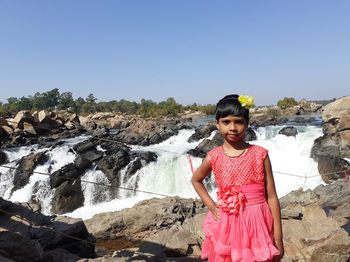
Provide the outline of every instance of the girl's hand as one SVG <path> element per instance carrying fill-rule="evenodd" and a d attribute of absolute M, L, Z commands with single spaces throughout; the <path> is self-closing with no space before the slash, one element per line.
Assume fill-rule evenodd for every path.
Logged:
<path fill-rule="evenodd" d="M 218 221 L 219 221 L 220 217 L 219 216 L 219 212 L 217 204 L 214 202 L 213 204 L 208 207 L 211 212 L 212 213 L 215 220 Z"/>
<path fill-rule="evenodd" d="M 280 242 L 275 244 L 275 245 L 279 251 L 280 253 L 279 255 L 275 256 L 274 255 L 273 261 L 276 262 L 280 262 L 282 258 L 284 255 L 284 249 L 282 241 Z"/>

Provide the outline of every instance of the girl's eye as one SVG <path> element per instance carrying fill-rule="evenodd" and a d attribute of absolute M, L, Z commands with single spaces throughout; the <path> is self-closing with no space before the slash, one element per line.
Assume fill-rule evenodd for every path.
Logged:
<path fill-rule="evenodd" d="M 222 122 L 226 125 L 230 123 L 230 121 L 226 120 Z"/>

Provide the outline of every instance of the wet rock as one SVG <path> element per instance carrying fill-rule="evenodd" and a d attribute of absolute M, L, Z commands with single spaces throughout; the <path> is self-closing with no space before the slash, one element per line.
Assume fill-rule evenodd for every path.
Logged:
<path fill-rule="evenodd" d="M 284 117 L 266 116 L 262 116 L 260 117 L 256 117 L 251 119 L 249 123 L 251 125 L 249 126 L 258 127 L 262 127 L 271 125 L 275 125 L 282 124 L 288 122 L 288 118 Z"/>
<path fill-rule="evenodd" d="M 17 168 L 15 172 L 13 184 L 14 184 L 13 192 L 14 191 L 25 186 L 29 181 L 30 176 L 32 175 L 34 170 L 38 165 L 42 165 L 46 162 L 48 161 L 48 157 L 45 152 L 41 152 L 37 153 L 34 153 L 28 156 L 21 158 L 17 164 Z"/>
<path fill-rule="evenodd" d="M 73 181 L 70 179 L 74 179 L 78 178 L 83 174 L 85 170 L 83 169 L 78 169 L 76 165 L 72 163 L 71 163 L 64 166 L 60 169 L 51 174 L 50 179 L 50 187 L 52 188 L 56 188 L 66 181 Z"/>
<path fill-rule="evenodd" d="M 217 128 L 215 124 L 209 123 L 203 126 L 198 127 L 195 129 L 195 133 L 193 135 L 189 136 L 191 137 L 186 141 L 190 143 L 193 142 L 200 140 L 200 139 L 209 137 L 211 135 L 212 131 L 217 130 Z"/>
<path fill-rule="evenodd" d="M 84 170 L 85 170 L 91 167 L 92 165 L 91 161 L 90 161 L 84 157 L 80 155 L 81 156 L 79 156 L 75 159 L 74 164 L 75 165 L 77 169 Z"/>
<path fill-rule="evenodd" d="M 224 143 L 224 139 L 220 132 L 216 132 L 212 140 L 206 139 L 205 139 L 195 148 L 188 151 L 187 154 L 189 154 L 196 157 L 205 158 L 207 153 L 208 152 L 213 149 L 217 147 L 222 145 Z"/>
<path fill-rule="evenodd" d="M 65 181 L 58 186 L 55 191 L 52 201 L 52 212 L 56 214 L 62 214 L 66 213 L 71 212 L 80 207 L 83 206 L 84 202 L 84 198 L 83 193 L 81 189 L 81 182 L 78 180 L 73 182 L 71 181 Z"/>
<path fill-rule="evenodd" d="M 2 165 L 8 163 L 8 158 L 6 153 L 1 150 L 0 151 L 0 165 Z"/>
<path fill-rule="evenodd" d="M 247 141 L 252 141 L 257 140 L 257 137 L 255 131 L 250 127 L 248 127 L 244 135 L 244 140 Z"/>
<path fill-rule="evenodd" d="M 109 131 L 106 127 L 102 126 L 97 128 L 96 128 L 93 133 L 93 136 L 96 137 L 104 137 L 104 136 L 108 135 Z"/>
<path fill-rule="evenodd" d="M 90 142 L 92 141 L 87 140 L 82 142 L 81 142 L 77 144 L 73 147 L 74 151 L 79 154 L 84 152 L 87 151 L 96 149 L 94 143 Z"/>
<path fill-rule="evenodd" d="M 318 159 L 318 170 L 321 175 L 323 180 L 328 184 L 333 182 L 338 179 L 343 178 L 345 177 L 344 170 L 350 170 L 350 163 L 342 158 L 330 155 L 326 156 L 319 156 Z"/>
<path fill-rule="evenodd" d="M 332 155 L 330 156 L 340 157 L 340 151 L 338 146 L 332 137 L 333 136 L 325 135 L 316 139 L 315 140 L 313 146 L 311 150 L 311 154 L 310 156 L 316 161 L 318 161 L 319 156 L 325 156 Z"/>
<path fill-rule="evenodd" d="M 292 126 L 290 126 L 282 128 L 279 132 L 279 134 L 282 134 L 286 136 L 293 136 L 295 137 L 298 133 L 297 129 L 296 128 Z"/>

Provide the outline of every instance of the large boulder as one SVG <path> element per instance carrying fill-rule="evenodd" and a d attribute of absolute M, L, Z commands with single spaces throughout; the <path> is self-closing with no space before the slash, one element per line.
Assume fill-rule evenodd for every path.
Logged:
<path fill-rule="evenodd" d="M 324 134 L 331 136 L 336 143 L 339 147 L 340 152 L 340 156 L 343 157 L 350 158 L 350 96 L 348 96 L 335 101 L 325 106 L 322 116 L 324 124 L 323 129 Z"/>
<path fill-rule="evenodd" d="M 19 111 L 14 119 L 10 123 L 16 130 L 16 128 L 23 129 L 23 123 L 25 122 L 29 123 L 33 123 L 34 118 L 33 117 L 28 111 Z"/>
<path fill-rule="evenodd" d="M 292 126 L 290 126 L 282 128 L 279 132 L 279 134 L 282 134 L 286 136 L 292 136 L 297 137 L 295 136 L 299 133 L 298 132 L 296 128 Z"/>
<path fill-rule="evenodd" d="M 327 156 L 319 156 L 318 159 L 318 170 L 321 175 L 323 180 L 328 184 L 333 182 L 338 179 L 346 177 L 345 176 L 344 170 L 350 170 L 350 163 L 347 161 L 341 158 L 335 156 L 329 155 Z M 350 176 L 350 172 L 348 171 L 348 172 Z"/>
<path fill-rule="evenodd" d="M 56 214 L 62 214 L 66 213 L 71 212 L 80 207 L 83 206 L 84 202 L 84 196 L 81 187 L 81 183 L 78 179 L 77 181 L 66 181 L 61 184 L 57 187 L 56 187 L 52 201 L 52 212 Z"/>
<path fill-rule="evenodd" d="M 288 122 L 288 118 L 284 117 L 269 116 L 265 115 L 264 116 L 260 116 L 254 117 L 249 121 L 250 126 L 257 127 L 262 127 L 271 125 L 275 125 L 282 124 Z"/>
<path fill-rule="evenodd" d="M 190 143 L 193 142 L 200 140 L 200 139 L 209 137 L 213 131 L 217 129 L 215 124 L 211 123 L 207 123 L 206 125 L 200 126 L 195 129 L 195 133 L 192 135 L 190 137 L 187 141 Z"/>
<path fill-rule="evenodd" d="M 8 162 L 8 158 L 6 153 L 1 150 L 0 151 L 0 165 L 6 164 Z"/>
<path fill-rule="evenodd" d="M 30 176 L 34 173 L 33 172 L 38 165 L 42 165 L 46 162 L 48 161 L 48 157 L 45 152 L 41 151 L 43 152 L 33 153 L 20 159 L 17 164 L 17 169 L 16 169 L 13 182 L 14 186 L 13 191 L 14 191 L 25 186 L 29 181 Z"/>
<path fill-rule="evenodd" d="M 30 209 L 28 204 L 15 204 L 0 198 L 0 208 L 8 214 L 0 216 L 0 261 L 51 261 L 55 262 L 66 261 L 76 261 L 83 257 L 89 258 L 95 256 L 94 247 L 94 240 L 90 235 L 81 219 L 77 219 L 65 217 L 45 216 Z"/>

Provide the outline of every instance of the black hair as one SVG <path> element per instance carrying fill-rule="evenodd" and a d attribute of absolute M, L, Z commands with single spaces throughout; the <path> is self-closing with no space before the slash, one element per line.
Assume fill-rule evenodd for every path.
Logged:
<path fill-rule="evenodd" d="M 220 118 L 223 118 L 229 115 L 236 116 L 242 116 L 249 124 L 249 110 L 244 107 L 242 107 L 240 102 L 238 99 L 239 96 L 236 94 L 232 95 L 228 95 L 223 98 L 217 103 L 216 108 L 216 119 L 218 122 Z"/>

